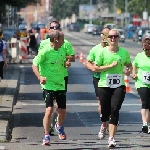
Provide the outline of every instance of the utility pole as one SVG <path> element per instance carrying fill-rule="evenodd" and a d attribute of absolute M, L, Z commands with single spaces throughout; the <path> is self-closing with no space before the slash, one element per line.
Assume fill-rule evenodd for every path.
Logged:
<path fill-rule="evenodd" d="M 125 27 L 128 23 L 128 0 L 125 0 Z"/>
<path fill-rule="evenodd" d="M 93 16 L 91 15 L 94 15 L 90 13 L 90 17 L 88 18 L 90 18 L 90 22 L 88 23 L 92 24 L 92 22 Z M 92 6 L 92 0 L 90 0 L 90 6 Z"/>
<path fill-rule="evenodd" d="M 113 9 L 114 13 L 114 24 L 116 21 L 116 0 L 114 0 L 114 11 Z"/>

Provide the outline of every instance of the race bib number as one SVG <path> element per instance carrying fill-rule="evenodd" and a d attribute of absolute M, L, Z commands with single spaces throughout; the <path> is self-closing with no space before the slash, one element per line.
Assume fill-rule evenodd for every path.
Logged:
<path fill-rule="evenodd" d="M 150 84 L 150 72 L 143 71 L 142 74 L 142 82 L 145 84 Z"/>
<path fill-rule="evenodd" d="M 107 74 L 106 77 L 106 83 L 108 87 L 112 88 L 116 88 L 121 86 L 122 84 L 122 74 Z"/>

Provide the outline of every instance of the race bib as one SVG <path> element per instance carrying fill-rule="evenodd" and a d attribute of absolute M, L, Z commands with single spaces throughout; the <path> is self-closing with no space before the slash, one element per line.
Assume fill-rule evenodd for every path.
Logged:
<path fill-rule="evenodd" d="M 108 87 L 112 88 L 116 88 L 121 86 L 122 84 L 122 74 L 107 74 L 106 77 L 106 83 Z"/>
<path fill-rule="evenodd" d="M 142 82 L 145 84 L 150 84 L 150 72 L 143 71 L 142 74 Z"/>

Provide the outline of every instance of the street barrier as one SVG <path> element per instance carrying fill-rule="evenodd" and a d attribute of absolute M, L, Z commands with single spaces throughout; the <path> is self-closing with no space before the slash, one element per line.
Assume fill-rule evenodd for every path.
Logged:
<path fill-rule="evenodd" d="M 21 46 L 21 52 L 22 60 L 26 60 L 27 58 L 27 38 L 25 36 L 24 38 L 20 38 Z"/>
<path fill-rule="evenodd" d="M 9 58 L 9 63 L 12 59 L 13 60 L 19 60 L 20 49 L 19 48 L 19 41 L 16 40 L 18 39 L 13 38 L 12 37 L 11 42 L 6 42 L 6 44 L 8 52 L 8 56 L 7 57 Z M 10 61 L 10 57 L 11 59 Z"/>

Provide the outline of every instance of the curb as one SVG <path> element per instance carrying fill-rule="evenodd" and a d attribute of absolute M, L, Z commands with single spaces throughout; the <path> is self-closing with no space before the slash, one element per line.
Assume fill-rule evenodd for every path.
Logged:
<path fill-rule="evenodd" d="M 6 142 L 11 140 L 11 136 L 13 125 L 14 116 L 13 115 L 13 108 L 17 101 L 18 94 L 19 92 L 20 84 L 19 79 L 20 81 L 20 74 L 21 74 L 20 70 L 21 70 L 19 66 L 14 66 L 13 74 L 11 76 L 8 82 L 6 89 L 2 98 L 2 105 L 0 111 L 1 116 L 0 119 L 0 125 L 1 123 L 0 130 L 0 142 Z"/>

